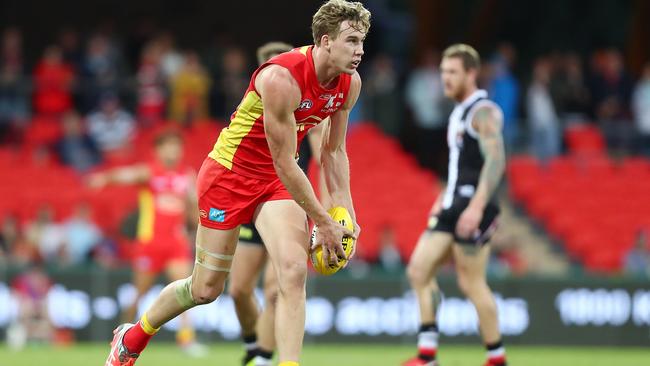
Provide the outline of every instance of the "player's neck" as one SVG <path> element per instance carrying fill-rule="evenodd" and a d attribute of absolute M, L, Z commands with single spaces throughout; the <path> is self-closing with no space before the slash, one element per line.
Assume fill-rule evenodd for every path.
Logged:
<path fill-rule="evenodd" d="M 464 93 L 461 96 L 458 101 L 458 103 L 462 103 L 465 101 L 478 90 L 477 86 L 474 85 L 466 89 Z"/>
<path fill-rule="evenodd" d="M 314 45 L 312 52 L 312 57 L 314 65 L 315 72 L 319 83 L 323 88 L 329 89 L 332 82 L 340 75 L 340 71 L 337 71 L 335 68 L 328 64 L 328 56 L 326 50 L 318 46 Z"/>

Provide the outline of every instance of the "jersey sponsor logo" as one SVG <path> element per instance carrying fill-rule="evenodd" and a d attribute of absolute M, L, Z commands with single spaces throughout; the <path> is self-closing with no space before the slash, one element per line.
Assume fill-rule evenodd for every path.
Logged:
<path fill-rule="evenodd" d="M 305 111 L 311 109 L 313 105 L 313 103 L 310 99 L 306 99 L 302 101 L 301 102 L 299 106 L 298 111 Z"/>
<path fill-rule="evenodd" d="M 210 221 L 219 222 L 221 223 L 225 221 L 225 216 L 226 214 L 225 210 L 221 210 L 216 208 L 210 208 L 209 215 L 208 213 L 208 218 Z"/>
<path fill-rule="evenodd" d="M 332 95 L 326 94 L 327 95 L 322 95 L 318 98 L 329 101 L 326 104 L 321 110 L 322 113 L 326 113 L 330 114 L 334 112 L 340 107 L 342 103 L 340 101 L 336 101 L 337 98 L 341 99 L 345 98 L 343 93 L 339 93 L 337 94 Z M 324 98 L 324 97 L 328 97 L 329 98 Z"/>

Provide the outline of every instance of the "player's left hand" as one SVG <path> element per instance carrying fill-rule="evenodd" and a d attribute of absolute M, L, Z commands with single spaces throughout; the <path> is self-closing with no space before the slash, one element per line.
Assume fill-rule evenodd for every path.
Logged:
<path fill-rule="evenodd" d="M 480 223 L 484 212 L 480 209 L 471 205 L 464 210 L 460 216 L 456 226 L 456 233 L 458 237 L 463 238 L 470 239 L 474 237 L 479 228 Z"/>

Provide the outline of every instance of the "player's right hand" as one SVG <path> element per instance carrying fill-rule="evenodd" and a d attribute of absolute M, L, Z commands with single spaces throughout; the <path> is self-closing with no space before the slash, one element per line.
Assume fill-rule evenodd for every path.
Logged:
<path fill-rule="evenodd" d="M 329 264 L 338 264 L 339 258 L 344 259 L 348 259 L 342 245 L 342 240 L 345 235 L 356 239 L 353 232 L 349 230 L 337 222 L 330 218 L 330 219 L 323 223 L 318 225 L 318 229 L 316 233 L 315 241 L 314 245 L 322 245 L 323 255 L 327 259 Z"/>

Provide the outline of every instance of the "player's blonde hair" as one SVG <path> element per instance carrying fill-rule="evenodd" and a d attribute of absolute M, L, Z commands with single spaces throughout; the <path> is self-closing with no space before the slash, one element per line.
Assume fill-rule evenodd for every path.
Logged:
<path fill-rule="evenodd" d="M 367 33 L 370 28 L 370 21 L 371 13 L 359 2 L 351 2 L 343 0 L 329 0 L 320 7 L 318 11 L 314 14 L 312 22 L 312 32 L 315 45 L 320 46 L 320 41 L 323 35 L 329 35 L 332 39 L 336 39 L 340 30 L 340 24 L 344 21 L 350 21 L 353 27 L 363 33 Z"/>
<path fill-rule="evenodd" d="M 295 48 L 289 44 L 281 42 L 269 42 L 258 48 L 256 53 L 259 66 L 264 63 L 274 56 L 281 53 L 287 52 Z"/>
<path fill-rule="evenodd" d="M 478 52 L 472 47 L 466 44 L 454 44 L 448 47 L 443 53 L 443 58 L 458 58 L 462 61 L 464 69 L 467 70 L 473 69 L 478 70 L 480 67 L 480 57 Z"/>

